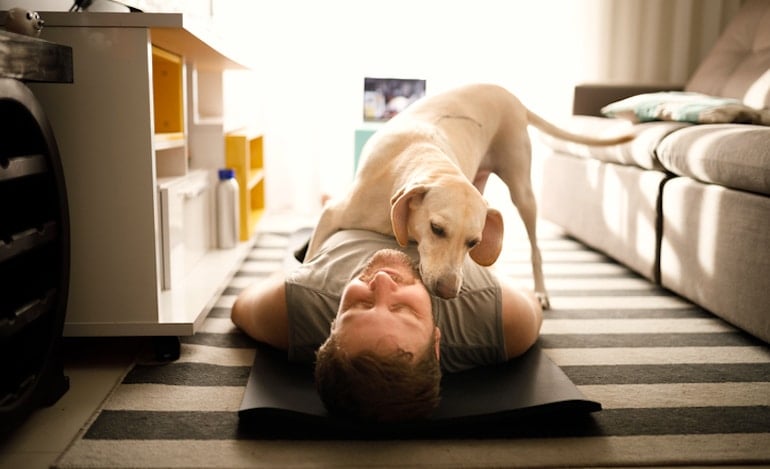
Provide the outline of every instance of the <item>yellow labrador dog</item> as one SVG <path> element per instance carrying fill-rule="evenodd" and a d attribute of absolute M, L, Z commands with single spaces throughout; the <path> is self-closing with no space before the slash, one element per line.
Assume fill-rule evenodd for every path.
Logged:
<path fill-rule="evenodd" d="M 500 212 L 488 206 L 482 194 L 490 173 L 495 173 L 508 187 L 512 201 L 524 222 L 531 247 L 531 257 L 536 295 L 546 309 L 549 305 L 536 235 L 537 207 L 530 180 L 531 151 L 527 125 L 531 125 L 555 137 L 592 145 L 616 144 L 631 139 L 630 135 L 605 139 L 576 135 L 558 128 L 531 112 L 514 96 L 503 87 L 477 83 L 422 99 L 389 121 L 370 138 L 362 151 L 362 162 L 350 191 L 345 197 L 327 202 L 311 238 L 306 258 L 312 257 L 324 240 L 336 231 L 343 229 L 363 229 L 393 235 L 402 247 L 412 240 L 418 243 L 421 276 L 428 289 L 442 298 L 456 297 L 462 285 L 462 266 L 466 253 L 480 265 L 488 266 L 495 262 L 502 248 L 503 222 Z"/>

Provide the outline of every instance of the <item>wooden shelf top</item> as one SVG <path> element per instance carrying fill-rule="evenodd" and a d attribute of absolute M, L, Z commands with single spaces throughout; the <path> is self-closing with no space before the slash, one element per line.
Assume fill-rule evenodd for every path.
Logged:
<path fill-rule="evenodd" d="M 45 23 L 45 28 L 63 27 L 98 28 L 144 28 L 150 30 L 152 44 L 184 56 L 194 61 L 199 69 L 206 70 L 244 69 L 251 68 L 232 51 L 225 40 L 203 22 L 192 17 L 177 13 L 98 12 L 39 12 Z"/>

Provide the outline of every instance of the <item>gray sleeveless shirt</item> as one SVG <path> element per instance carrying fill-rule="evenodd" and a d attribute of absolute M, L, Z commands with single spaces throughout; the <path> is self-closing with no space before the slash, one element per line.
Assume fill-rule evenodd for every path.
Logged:
<path fill-rule="evenodd" d="M 329 334 L 330 326 L 338 310 L 341 294 L 346 284 L 359 274 L 369 257 L 377 250 L 388 248 L 402 250 L 416 260 L 418 256 L 415 243 L 401 249 L 392 237 L 364 230 L 344 230 L 333 234 L 324 244 L 316 256 L 302 264 L 298 262 L 285 264 L 287 269 L 285 286 L 289 325 L 289 360 L 313 362 L 316 351 Z M 505 346 L 502 328 L 500 284 L 492 273 L 466 257 L 463 269 L 463 286 L 457 298 L 447 299 L 431 296 L 434 317 L 441 332 L 440 359 L 442 371 L 455 372 L 471 368 L 505 361 Z"/>

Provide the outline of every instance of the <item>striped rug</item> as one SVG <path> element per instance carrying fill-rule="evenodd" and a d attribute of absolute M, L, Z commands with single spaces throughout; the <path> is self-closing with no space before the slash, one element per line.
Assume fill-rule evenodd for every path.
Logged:
<path fill-rule="evenodd" d="M 233 328 L 228 311 L 238 291 L 279 268 L 286 249 L 288 233 L 263 231 L 255 238 L 255 246 L 209 314 L 200 333 L 182 340 L 182 358 L 172 363 L 137 362 L 84 431 L 58 460 L 57 467 L 421 467 L 496 467 L 730 465 L 770 463 L 770 348 L 690 303 L 660 289 L 611 260 L 562 235 L 555 227 L 542 227 L 541 244 L 553 309 L 547 312 L 540 341 L 543 349 L 589 399 L 601 402 L 604 410 L 590 415 L 594 422 L 577 433 L 556 428 L 550 438 L 537 434 L 505 438 L 362 441 L 317 440 L 249 439 L 239 432 L 237 413 L 254 354 L 252 341 Z M 510 234 L 498 268 L 500 272 L 530 284 L 529 248 L 524 239 Z"/>

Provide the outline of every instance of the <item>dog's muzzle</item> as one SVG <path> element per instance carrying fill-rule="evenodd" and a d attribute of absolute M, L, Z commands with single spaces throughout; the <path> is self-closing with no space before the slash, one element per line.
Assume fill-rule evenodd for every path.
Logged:
<path fill-rule="evenodd" d="M 436 281 L 433 287 L 434 293 L 440 297 L 446 299 L 450 299 L 456 297 L 458 294 L 460 289 L 461 279 L 455 276 L 455 279 L 440 279 Z"/>

